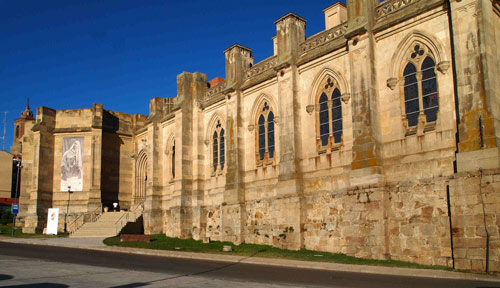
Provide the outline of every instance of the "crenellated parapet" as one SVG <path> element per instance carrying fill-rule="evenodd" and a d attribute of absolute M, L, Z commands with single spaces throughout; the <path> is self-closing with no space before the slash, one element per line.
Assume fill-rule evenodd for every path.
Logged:
<path fill-rule="evenodd" d="M 412 19 L 416 16 L 439 7 L 446 7 L 446 0 L 387 0 L 374 7 L 373 17 L 375 24 L 373 28 L 375 32 L 381 31 L 385 29 L 389 29 L 398 23 Z"/>
<path fill-rule="evenodd" d="M 218 84 L 213 87 L 211 87 L 207 90 L 205 100 L 207 100 L 211 98 L 217 94 L 221 93 L 225 88 L 226 87 L 226 83 L 224 82 Z"/>
<path fill-rule="evenodd" d="M 248 70 L 246 74 L 246 78 L 248 79 L 258 75 L 274 68 L 274 67 L 277 63 L 277 56 L 272 56 L 258 63 Z"/>
<path fill-rule="evenodd" d="M 300 45 L 300 49 L 301 53 L 306 53 L 315 48 L 324 44 L 343 37 L 347 29 L 347 23 L 342 23 L 328 30 L 319 33 L 310 37 L 304 42 Z"/>
<path fill-rule="evenodd" d="M 406 8 L 418 2 L 426 2 L 423 0 L 386 0 L 376 7 L 376 17 L 377 21 L 378 21 L 385 17 L 398 11 Z"/>

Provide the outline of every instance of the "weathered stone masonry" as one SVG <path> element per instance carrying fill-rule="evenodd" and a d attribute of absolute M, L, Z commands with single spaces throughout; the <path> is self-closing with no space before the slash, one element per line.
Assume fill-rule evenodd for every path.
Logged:
<path fill-rule="evenodd" d="M 305 36 L 306 20 L 291 12 L 275 21 L 274 55 L 254 65 L 251 49 L 236 44 L 224 51 L 226 76 L 209 81 L 205 74 L 184 72 L 177 76 L 177 94 L 175 98 L 155 98 L 150 101 L 150 116 L 132 115 L 106 110 L 98 103 L 89 109 L 55 111 L 45 107 L 37 108 L 36 119 L 21 117 L 15 124 L 24 132 L 15 139 L 12 151 L 23 158 L 21 205 L 23 231 L 32 232 L 45 228 L 47 208 L 59 206 L 69 224 L 79 215 L 91 216 L 100 206 L 118 202 L 121 208 L 131 209 L 144 202 L 144 221 L 146 234 L 161 233 L 174 237 L 266 244 L 288 249 L 312 249 L 375 259 L 392 259 L 481 271 L 500 271 L 500 166 L 498 148 L 500 144 L 500 86 L 500 4 L 498 0 L 385 0 L 348 0 L 346 6 L 338 2 L 324 10 L 326 29 L 310 37 Z M 83 190 L 70 195 L 61 189 L 62 139 L 83 136 Z M 60 217 L 60 229 L 64 227 L 64 217 Z"/>

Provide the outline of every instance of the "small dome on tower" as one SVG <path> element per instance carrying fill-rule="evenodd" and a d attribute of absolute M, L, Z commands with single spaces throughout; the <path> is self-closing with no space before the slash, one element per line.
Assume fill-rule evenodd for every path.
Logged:
<path fill-rule="evenodd" d="M 21 113 L 21 117 L 19 118 L 23 119 L 30 120 L 34 119 L 33 114 L 34 113 L 30 110 L 29 101 L 29 97 L 27 100 L 27 104 L 25 110 Z"/>

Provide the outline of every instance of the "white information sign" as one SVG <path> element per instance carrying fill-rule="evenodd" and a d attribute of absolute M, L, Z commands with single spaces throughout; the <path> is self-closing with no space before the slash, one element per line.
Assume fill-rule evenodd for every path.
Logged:
<path fill-rule="evenodd" d="M 48 217 L 46 233 L 48 235 L 57 235 L 58 229 L 58 224 L 59 208 L 49 208 L 48 211 Z"/>

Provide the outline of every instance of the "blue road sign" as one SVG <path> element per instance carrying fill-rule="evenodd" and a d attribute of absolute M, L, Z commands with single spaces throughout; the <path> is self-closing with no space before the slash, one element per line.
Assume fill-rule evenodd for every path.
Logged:
<path fill-rule="evenodd" d="M 17 203 L 12 203 L 11 210 L 12 214 L 18 214 L 19 212 L 19 204 Z"/>

